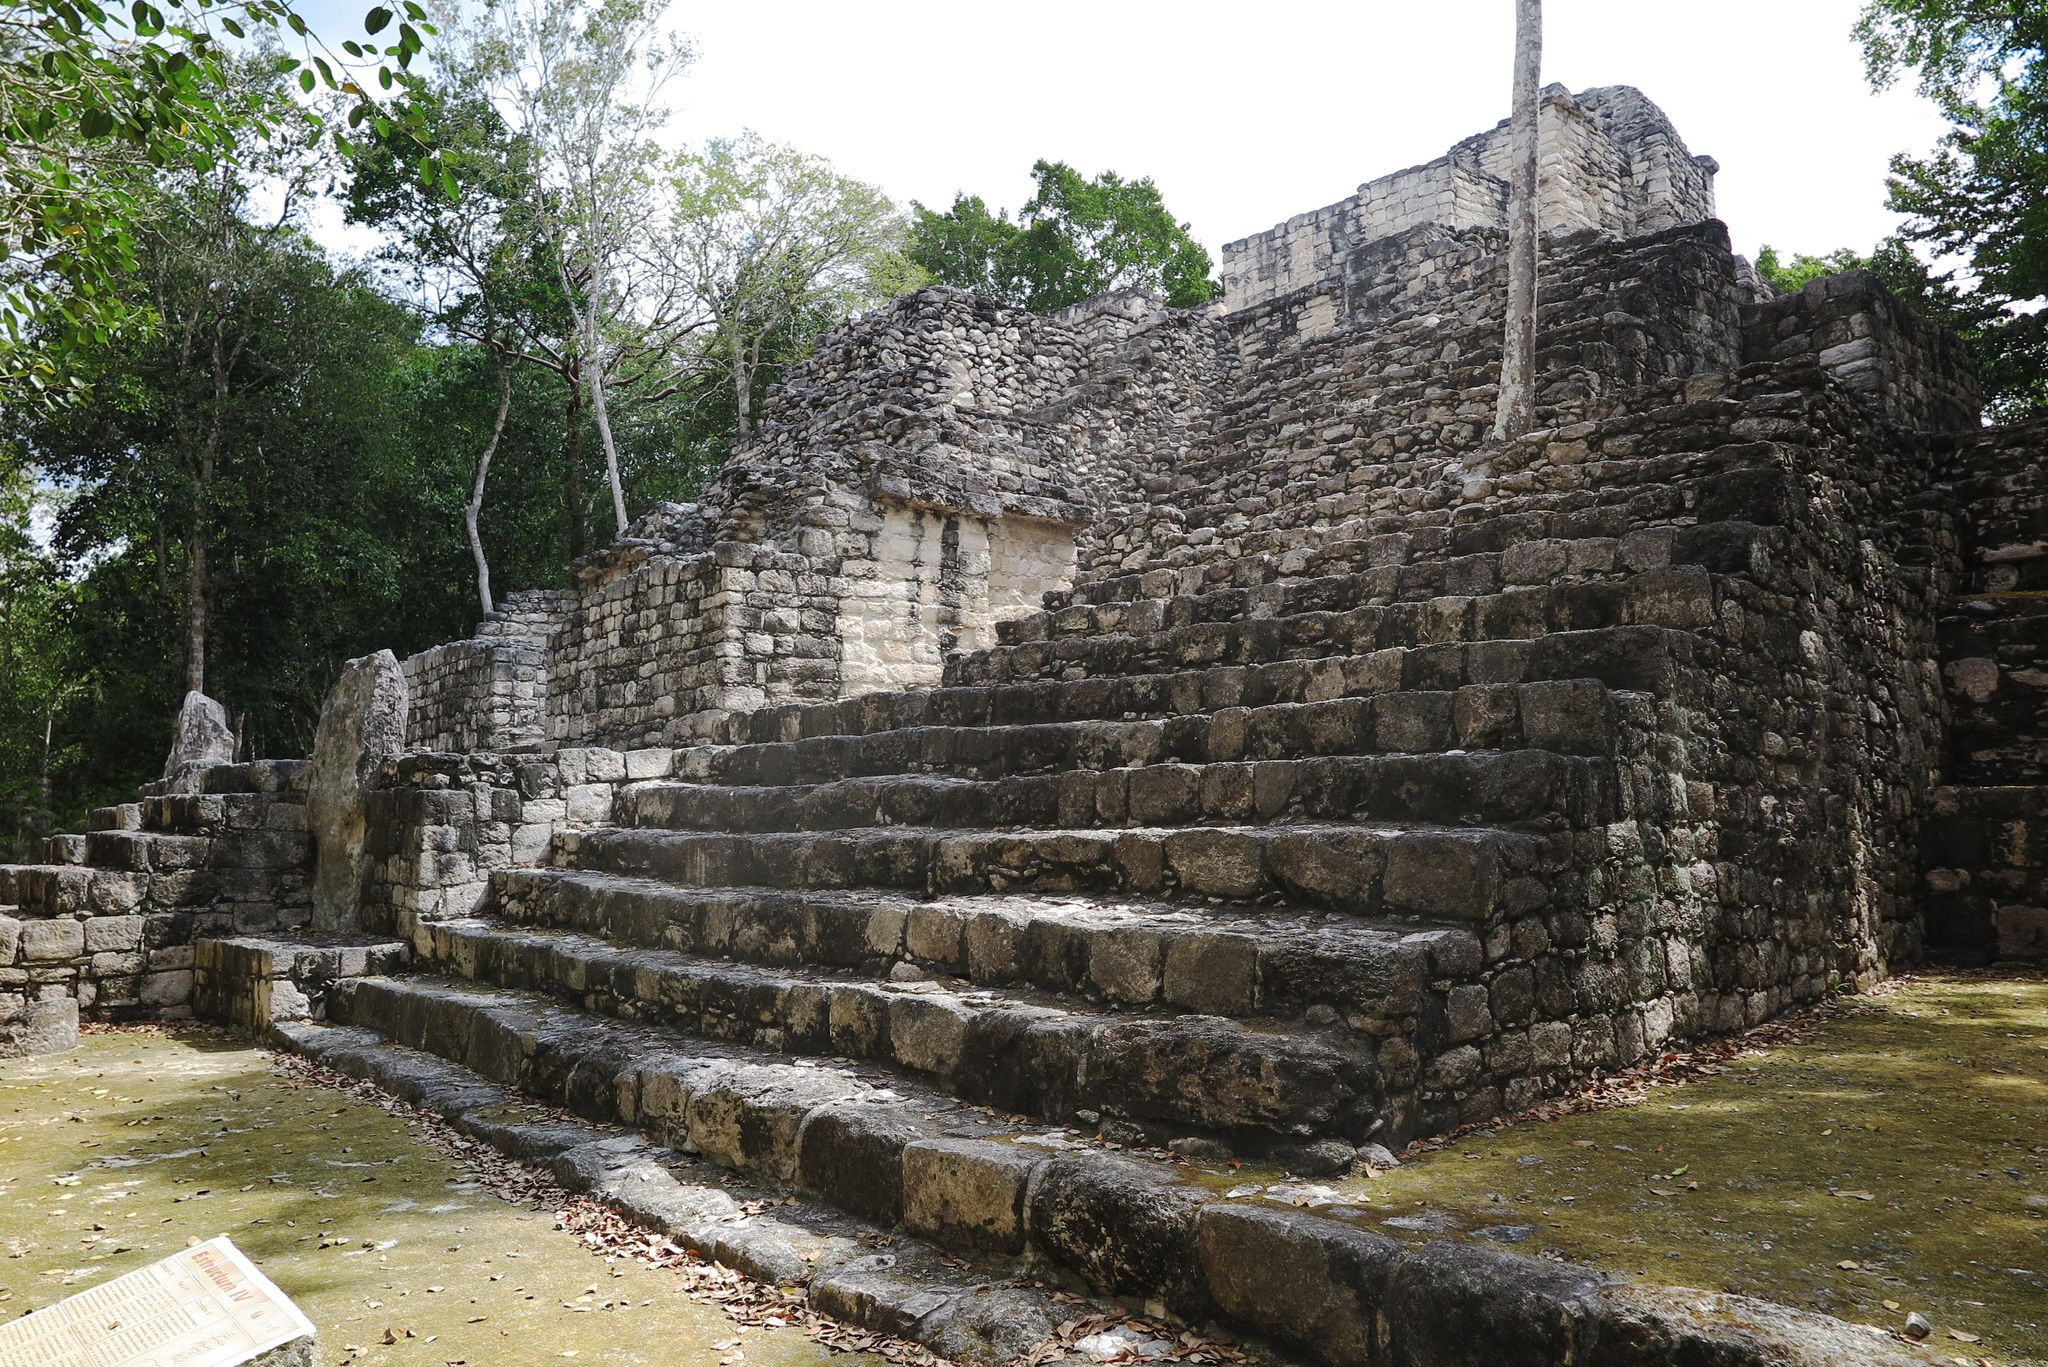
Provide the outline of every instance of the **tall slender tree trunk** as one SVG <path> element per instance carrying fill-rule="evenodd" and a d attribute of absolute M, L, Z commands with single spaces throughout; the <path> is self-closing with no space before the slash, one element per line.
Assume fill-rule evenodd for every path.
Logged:
<path fill-rule="evenodd" d="M 206 684 L 205 663 L 209 623 L 207 608 L 208 546 L 203 516 L 195 516 L 190 551 L 190 574 L 187 597 L 186 685 L 187 691 L 204 693 Z"/>
<path fill-rule="evenodd" d="M 210 499 L 222 442 L 230 365 L 221 328 L 216 325 L 211 353 L 213 408 L 194 472 L 192 492 L 193 501 L 186 614 L 186 690 L 204 693 L 206 685 L 206 653 L 209 631 L 209 601 Z"/>
<path fill-rule="evenodd" d="M 54 728 L 54 716 L 58 703 L 53 699 L 46 705 L 38 779 L 39 802 L 33 834 L 42 835 L 52 823 L 54 806 L 51 768 Z"/>
<path fill-rule="evenodd" d="M 617 537 L 623 538 L 628 521 L 614 436 L 610 425 L 604 380 L 604 357 L 598 328 L 602 310 L 603 277 L 592 268 L 590 279 L 592 295 L 583 306 L 578 306 L 576 287 L 565 261 L 558 260 L 557 268 L 565 299 L 578 333 L 589 372 L 592 412 L 606 460 L 607 475 L 614 511 Z"/>
<path fill-rule="evenodd" d="M 587 532 L 581 469 L 582 435 L 582 379 L 579 359 L 571 355 L 563 374 L 568 386 L 563 454 L 564 472 L 564 497 L 566 508 L 569 559 L 573 562 L 587 552 Z"/>
<path fill-rule="evenodd" d="M 732 360 L 731 366 L 737 417 L 736 429 L 739 436 L 747 436 L 752 430 L 751 395 L 751 369 L 747 363 L 746 351 L 738 330 L 734 328 L 731 342 Z"/>
<path fill-rule="evenodd" d="M 1533 424 L 1538 252 L 1538 182 L 1541 50 L 1541 0 L 1516 0 L 1516 41 L 1511 138 L 1508 281 L 1505 336 L 1494 438 L 1507 441 L 1526 432 Z"/>
<path fill-rule="evenodd" d="M 628 519 L 623 492 L 618 454 L 609 420 L 601 355 L 597 352 L 593 336 L 592 342 L 591 389 L 593 414 L 605 455 L 607 475 L 614 511 L 616 536 L 622 539 L 626 531 Z"/>
<path fill-rule="evenodd" d="M 489 469 L 507 422 L 511 397 L 511 379 L 502 350 L 494 344 L 489 345 L 499 385 L 499 401 L 490 438 L 477 461 L 470 498 L 464 509 L 465 526 L 476 569 L 479 598 L 483 615 L 488 618 L 495 608 L 487 559 L 480 537 L 479 523 Z"/>

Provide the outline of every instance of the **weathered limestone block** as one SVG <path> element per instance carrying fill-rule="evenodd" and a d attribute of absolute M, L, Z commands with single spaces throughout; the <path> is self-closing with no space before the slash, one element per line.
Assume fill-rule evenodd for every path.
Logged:
<path fill-rule="evenodd" d="M 64 961 L 82 956 L 86 951 L 85 923 L 69 918 L 32 920 L 22 924 L 20 942 L 24 959 L 31 964 Z"/>
<path fill-rule="evenodd" d="M 404 674 L 394 655 L 387 650 L 348 662 L 324 707 L 316 733 L 306 807 L 315 848 L 312 925 L 327 934 L 355 928 L 364 880 L 371 862 L 366 847 L 365 794 L 380 764 L 404 749 L 409 695 Z"/>
<path fill-rule="evenodd" d="M 188 792 L 196 786 L 196 776 L 205 769 L 234 761 L 236 740 L 224 707 L 218 702 L 195 690 L 186 694 L 175 723 L 172 744 L 163 771 L 163 778 Z"/>
<path fill-rule="evenodd" d="M 48 997 L 28 1001 L 0 996 L 0 1060 L 66 1052 L 77 1047 L 79 1002 L 73 997 Z"/>

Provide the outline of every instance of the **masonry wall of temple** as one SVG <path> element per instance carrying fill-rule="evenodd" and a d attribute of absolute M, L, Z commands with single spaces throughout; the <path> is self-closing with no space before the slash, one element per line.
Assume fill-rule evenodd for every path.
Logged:
<path fill-rule="evenodd" d="M 1713 179 L 1719 167 L 1710 157 L 1693 157 L 1661 111 L 1630 86 L 1605 87 L 1574 94 L 1553 84 L 1543 91 L 1539 138 L 1540 223 L 1546 232 L 1586 228 L 1626 238 L 1714 218 Z M 1506 229 L 1510 134 L 1506 120 L 1494 129 L 1460 142 L 1441 158 L 1368 183 L 1349 199 L 1292 218 L 1268 231 L 1223 247 L 1225 298 L 1237 310 L 1325 282 L 1348 269 L 1355 254 L 1374 243 L 1422 227 Z"/>
<path fill-rule="evenodd" d="M 1223 305 L 1179 312 L 1121 293 L 1045 319 L 932 287 L 844 327 L 792 370 L 699 501 L 654 509 L 556 591 L 513 595 L 476 635 L 405 661 L 404 749 L 365 759 L 360 834 L 316 827 L 282 864 L 235 855 L 237 822 L 290 831 L 304 776 L 225 765 L 193 781 L 251 798 L 216 810 L 111 809 L 136 840 L 53 844 L 45 866 L 0 871 L 0 989 L 268 1023 L 306 1052 L 409 1078 L 417 1055 L 625 1131 L 975 1257 L 1016 1255 L 1190 1319 L 1219 1313 L 1341 1367 L 1392 1360 L 1265 1313 L 1282 1275 L 1322 1288 L 1360 1256 L 1306 1210 L 1255 1229 L 1167 1166 L 1092 1151 L 1031 1157 L 1010 1141 L 1078 1116 L 1127 1147 L 1268 1157 L 1305 1173 L 1342 1167 L 1363 1150 L 1515 1110 L 1681 1042 L 1741 1027 L 1942 954 L 2048 958 L 2048 742 L 2041 729 L 2048 543 L 2043 427 L 1985 428 L 1962 346 L 1858 273 L 1776 297 L 1712 221 L 1712 171 L 1637 91 L 1546 92 L 1537 428 L 1507 444 L 1491 440 L 1504 302 L 1500 129 L 1228 250 Z M 334 847 L 365 864 L 347 952 L 237 933 L 303 919 L 305 877 Z M 140 915 L 145 989 L 97 919 Z M 262 871 L 194 889 L 177 859 Z"/>

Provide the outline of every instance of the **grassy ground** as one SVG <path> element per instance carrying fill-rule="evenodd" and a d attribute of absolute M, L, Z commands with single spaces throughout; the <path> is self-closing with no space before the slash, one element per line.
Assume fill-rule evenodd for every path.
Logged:
<path fill-rule="evenodd" d="M 590 1253 L 550 1215 L 499 1199 L 377 1104 L 283 1078 L 247 1043 L 203 1032 L 92 1034 L 74 1056 L 0 1065 L 0 1317 L 25 1313 L 204 1238 L 225 1232 L 302 1307 L 319 1328 L 322 1363 L 510 1365 L 580 1359 L 597 1363 L 807 1367 L 833 1355 L 794 1328 L 740 1327 L 713 1304 L 692 1303 L 675 1274 Z"/>
<path fill-rule="evenodd" d="M 1495 1241 L 1525 1254 L 1558 1256 L 1640 1280 L 1752 1294 L 1896 1330 L 1913 1310 L 1933 1322 L 1932 1345 L 1965 1361 L 2048 1362 L 2048 978 L 1928 976 L 1902 982 L 1788 1043 L 1736 1057 L 1687 1085 L 1653 1087 L 1639 1104 L 1477 1133 L 1374 1178 L 1355 1177 L 1323 1189 L 1282 1185 L 1282 1197 L 1360 1207 L 1354 1218 L 1418 1238 L 1444 1233 Z M 1263 1176 L 1243 1170 L 1215 1177 L 1241 1190 Z"/>

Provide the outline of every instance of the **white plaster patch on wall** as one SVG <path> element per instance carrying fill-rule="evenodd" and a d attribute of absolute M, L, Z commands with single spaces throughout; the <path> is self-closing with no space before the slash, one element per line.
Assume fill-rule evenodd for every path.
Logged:
<path fill-rule="evenodd" d="M 979 649 L 995 643 L 994 623 L 1040 609 L 1045 592 L 1072 586 L 1076 557 L 1072 527 L 1025 518 L 983 519 L 892 503 L 882 506 L 882 526 L 871 537 L 869 559 L 844 566 L 845 592 L 838 615 L 843 694 L 850 696 L 870 691 L 931 686 L 941 678 L 944 656 L 950 651 Z"/>
<path fill-rule="evenodd" d="M 964 640 L 961 648 L 975 648 L 994 643 L 994 624 L 1042 609 L 1044 594 L 1072 587 L 1077 559 L 1073 529 L 1059 524 L 1021 518 L 1006 518 L 987 525 L 989 567 L 986 589 L 986 611 L 982 616 L 983 626 L 971 644 Z"/>
<path fill-rule="evenodd" d="M 934 682 L 940 673 L 942 589 L 948 555 L 946 523 L 972 523 L 924 509 L 891 504 L 882 508 L 882 527 L 872 535 L 869 560 L 845 565 L 846 592 L 837 621 L 841 643 L 842 692 L 849 696 L 876 690 L 912 687 Z M 985 538 L 976 530 L 971 539 L 979 544 L 981 563 L 986 564 Z"/>

